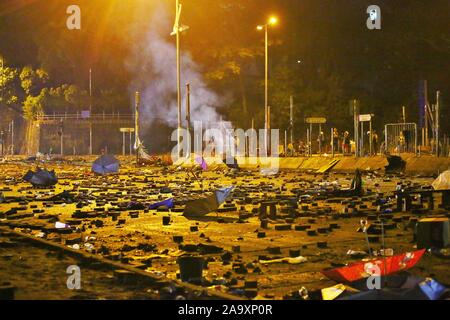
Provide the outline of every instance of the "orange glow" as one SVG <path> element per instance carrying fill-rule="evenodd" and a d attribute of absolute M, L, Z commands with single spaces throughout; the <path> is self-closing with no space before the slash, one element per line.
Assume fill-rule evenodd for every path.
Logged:
<path fill-rule="evenodd" d="M 276 25 L 278 23 L 278 19 L 275 17 L 273 16 L 269 18 L 269 22 L 267 22 L 271 25 Z"/>

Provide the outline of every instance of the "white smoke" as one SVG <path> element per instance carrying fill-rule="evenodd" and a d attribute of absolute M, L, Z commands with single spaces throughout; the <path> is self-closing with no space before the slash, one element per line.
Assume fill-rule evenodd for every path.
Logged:
<path fill-rule="evenodd" d="M 150 23 L 146 31 L 133 41 L 132 53 L 125 65 L 133 77 L 130 87 L 130 91 L 141 90 L 141 125 L 144 131 L 153 120 L 160 120 L 175 128 L 177 124 L 177 100 L 176 55 L 175 37 L 168 37 L 173 27 L 173 19 L 165 6 L 159 5 L 150 18 Z M 225 102 L 214 92 L 208 88 L 202 77 L 198 66 L 189 53 L 181 47 L 181 82 L 182 104 L 182 125 L 185 126 L 185 117 L 186 83 L 189 82 L 191 87 L 190 103 L 191 115 L 191 121 L 201 120 L 205 123 L 219 122 L 221 118 L 215 109 Z"/>

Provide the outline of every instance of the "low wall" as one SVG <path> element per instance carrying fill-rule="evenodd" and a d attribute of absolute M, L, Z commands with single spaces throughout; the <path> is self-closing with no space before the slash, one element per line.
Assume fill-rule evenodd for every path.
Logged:
<path fill-rule="evenodd" d="M 361 157 L 362 158 L 350 157 L 323 157 L 316 156 L 312 157 L 280 158 L 258 158 L 252 157 L 248 158 L 240 157 L 236 158 L 239 165 L 242 169 L 251 170 L 278 165 L 280 169 L 306 171 L 310 170 L 315 171 L 328 164 L 335 159 L 340 161 L 330 170 L 334 172 L 353 172 L 357 169 L 373 171 L 383 171 L 388 162 L 385 156 Z M 412 154 L 406 154 L 401 156 L 406 162 L 406 173 L 411 174 L 437 174 L 446 170 L 450 170 L 450 158 L 437 158 L 433 156 L 425 156 L 423 155 L 418 157 Z M 220 158 L 206 158 L 205 160 L 210 170 L 226 168 Z M 179 162 L 173 165 L 189 167 L 194 163 Z"/>

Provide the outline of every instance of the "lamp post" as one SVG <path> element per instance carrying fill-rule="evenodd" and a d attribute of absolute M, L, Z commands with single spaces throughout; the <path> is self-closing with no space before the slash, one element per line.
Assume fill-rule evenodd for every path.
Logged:
<path fill-rule="evenodd" d="M 188 30 L 189 27 L 181 24 L 180 22 L 182 7 L 180 0 L 176 0 L 176 15 L 172 33 L 169 35 L 176 36 L 176 52 L 177 86 L 177 115 L 178 119 L 177 124 L 177 155 L 180 155 L 181 131 L 182 124 L 181 115 L 181 73 L 180 50 L 180 34 Z"/>
<path fill-rule="evenodd" d="M 270 127 L 269 113 L 268 108 L 268 53 L 268 27 L 272 25 L 276 25 L 278 21 L 276 17 L 271 17 L 266 24 L 257 26 L 257 30 L 261 31 L 264 30 L 265 32 L 265 128 L 266 132 L 265 137 L 265 142 L 266 150 L 268 150 L 267 145 L 268 147 L 267 141 L 268 131 Z"/>

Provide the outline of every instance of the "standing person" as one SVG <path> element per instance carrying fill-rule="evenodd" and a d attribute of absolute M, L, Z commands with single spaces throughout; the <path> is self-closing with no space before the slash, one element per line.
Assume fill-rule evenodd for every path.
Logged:
<path fill-rule="evenodd" d="M 404 139 L 404 148 L 403 152 L 409 152 L 410 150 L 410 132 L 407 130 L 403 130 L 402 132 Z"/>
<path fill-rule="evenodd" d="M 372 141 L 373 155 L 375 155 L 375 157 L 378 153 L 379 143 L 378 139 L 378 135 L 375 130 L 373 130 L 372 135 Z"/>
<path fill-rule="evenodd" d="M 287 147 L 287 151 L 286 156 L 289 157 L 293 157 L 294 155 L 294 147 L 292 143 L 289 143 Z"/>
<path fill-rule="evenodd" d="M 350 136 L 348 131 L 346 131 L 344 132 L 343 141 L 343 151 L 344 155 L 350 154 L 351 149 L 350 142 Z"/>
<path fill-rule="evenodd" d="M 339 133 L 336 127 L 335 129 L 334 127 L 333 132 L 333 145 L 334 153 L 338 153 L 339 151 Z"/>

